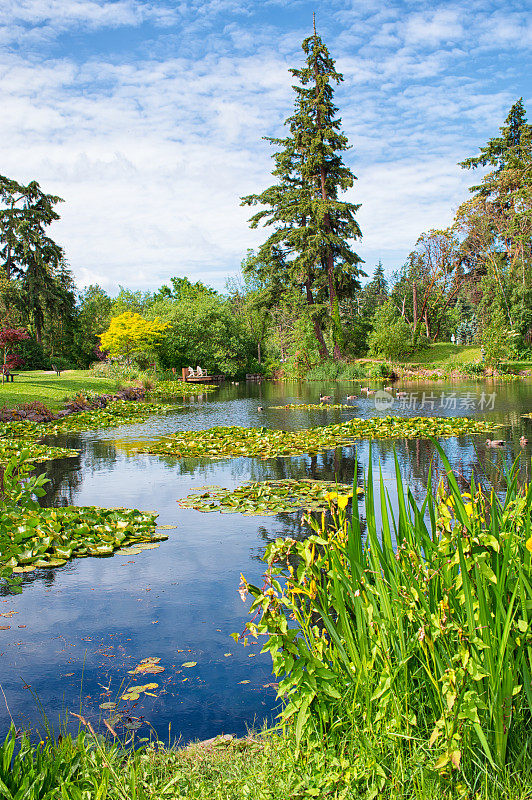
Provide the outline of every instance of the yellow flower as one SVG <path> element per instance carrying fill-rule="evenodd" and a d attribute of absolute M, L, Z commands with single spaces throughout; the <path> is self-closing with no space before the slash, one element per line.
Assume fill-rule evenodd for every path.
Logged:
<path fill-rule="evenodd" d="M 340 510 L 344 510 L 347 506 L 350 498 L 349 495 L 338 495 L 337 499 L 338 507 Z"/>
<path fill-rule="evenodd" d="M 526 542 L 526 547 L 532 554 L 532 535 Z"/>

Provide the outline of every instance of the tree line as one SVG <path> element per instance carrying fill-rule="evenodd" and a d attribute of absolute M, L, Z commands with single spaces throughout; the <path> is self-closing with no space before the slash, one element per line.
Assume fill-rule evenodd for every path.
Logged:
<path fill-rule="evenodd" d="M 196 363 L 211 371 L 236 374 L 284 368 L 300 373 L 329 358 L 344 362 L 368 354 L 403 361 L 434 341 L 453 339 L 459 343 L 481 342 L 489 357 L 530 356 L 532 340 L 532 130 L 521 98 L 513 104 L 497 135 L 459 165 L 466 170 L 487 169 L 458 210 L 450 227 L 421 233 L 406 261 L 387 278 L 379 261 L 368 281 L 355 246 L 362 236 L 356 217 L 360 205 L 345 198 L 357 179 L 343 159 L 349 145 L 333 95 L 343 79 L 317 30 L 302 42 L 304 65 L 290 70 L 294 83 L 294 106 L 281 138 L 265 137 L 275 147 L 271 187 L 242 198 L 242 204 L 254 208 L 250 227 L 268 229 L 264 242 L 242 260 L 240 276 L 227 281 L 224 293 L 180 276 L 151 293 L 122 289 L 113 299 L 98 285 L 77 291 L 63 248 L 51 239 L 48 228 L 58 218 L 59 197 L 45 193 L 35 180 L 26 185 L 0 175 L 0 325 L 3 331 L 12 331 L 11 366 L 46 367 L 53 361 L 64 366 L 85 366 L 105 356 L 100 340 L 114 318 L 126 313 L 163 324 L 158 337 L 133 353 L 136 360 L 178 368 Z"/>

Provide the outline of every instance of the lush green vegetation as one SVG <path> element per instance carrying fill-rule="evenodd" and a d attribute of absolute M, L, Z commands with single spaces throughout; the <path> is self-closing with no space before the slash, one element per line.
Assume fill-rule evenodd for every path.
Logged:
<path fill-rule="evenodd" d="M 354 419 L 338 424 L 291 431 L 261 428 L 217 427 L 205 430 L 179 432 L 139 447 L 135 451 L 180 457 L 196 457 L 212 459 L 231 458 L 243 456 L 258 457 L 264 459 L 280 456 L 292 456 L 308 453 L 312 454 L 355 443 L 359 439 L 452 437 L 489 432 L 497 426 L 489 422 L 461 417 L 388 417 L 381 418 Z"/>
<path fill-rule="evenodd" d="M 302 541 L 283 538 L 268 545 L 263 587 L 251 586 L 243 579 L 240 591 L 254 596 L 245 636 L 264 638 L 264 650 L 271 652 L 283 703 L 279 730 L 241 740 L 220 739 L 179 749 L 156 743 L 135 747 L 134 729 L 122 743 L 109 721 L 105 740 L 80 713 L 80 734 L 75 738 L 50 736 L 35 748 L 25 737 L 18 743 L 12 728 L 0 750 L 0 785 L 7 799 L 25 794 L 26 800 L 164 798 L 171 800 L 252 797 L 268 799 L 323 797 L 346 800 L 381 797 L 402 800 L 444 799 L 525 800 L 532 790 L 532 776 L 529 761 L 532 698 L 530 676 L 532 581 L 532 485 L 521 485 L 517 468 L 508 475 L 505 499 L 474 485 L 462 493 L 441 450 L 449 486 L 428 487 L 426 499 L 418 503 L 404 486 L 396 464 L 398 511 L 392 509 L 382 478 L 376 499 L 371 471 L 365 477 L 365 536 L 356 502 L 350 507 L 351 490 L 340 486 L 329 495 L 329 515 L 307 514 L 310 536 Z M 124 702 L 155 686 L 150 683 L 124 691 Z M 116 704 L 103 704 L 115 721 Z"/>
<path fill-rule="evenodd" d="M 7 368 L 85 367 L 110 355 L 142 370 L 200 366 L 210 373 L 237 376 L 257 372 L 295 377 L 316 377 L 315 371 L 348 373 L 355 359 L 368 356 L 396 363 L 425 363 L 451 371 L 478 364 L 493 370 L 509 360 L 530 362 L 532 341 L 531 177 L 532 135 L 522 100 L 514 102 L 499 133 L 480 148 L 479 155 L 462 161 L 464 169 L 488 169 L 458 209 L 451 227 L 421 232 L 405 262 L 386 276 L 380 261 L 364 286 L 360 259 L 353 248 L 362 234 L 356 218 L 359 205 L 346 201 L 342 193 L 354 185 L 355 177 L 342 158 L 349 145 L 334 103 L 334 88 L 343 80 L 324 42 L 317 33 L 303 41 L 304 65 L 293 70 L 295 98 L 294 113 L 287 119 L 284 138 L 273 139 L 274 183 L 264 191 L 243 198 L 243 205 L 262 207 L 249 221 L 254 228 L 265 223 L 270 234 L 256 252 L 248 251 L 241 263 L 241 277 L 229 279 L 224 293 L 177 276 L 151 293 L 122 289 L 113 299 L 98 285 L 77 293 L 62 250 L 46 233 L 57 214 L 60 198 L 46 194 L 34 180 L 26 186 L 0 176 L 0 343 Z M 460 350 L 443 357 L 443 347 L 450 341 L 473 346 L 466 360 Z M 15 403 L 20 389 L 15 385 L 1 388 L 6 402 Z M 37 399 L 47 400 L 48 391 L 43 385 Z M 52 390 L 49 399 L 60 400 Z"/>
<path fill-rule="evenodd" d="M 221 488 L 212 488 L 199 494 L 192 494 L 178 501 L 180 506 L 206 512 L 239 513 L 246 515 L 275 515 L 279 513 L 288 513 L 302 509 L 317 511 L 328 507 L 331 497 L 337 496 L 339 491 L 350 496 L 352 487 L 333 482 L 307 479 L 286 479 L 264 481 L 257 483 L 250 483 L 232 490 Z"/>
<path fill-rule="evenodd" d="M 347 796 L 470 796 L 503 797 L 506 782 L 517 779 L 532 788 L 528 754 L 531 741 L 532 688 L 530 670 L 532 610 L 532 485 L 521 486 L 517 467 L 508 475 L 505 499 L 472 484 L 470 492 L 462 494 L 441 449 L 449 490 L 441 483 L 435 496 L 430 480 L 425 500 L 419 504 L 403 485 L 398 462 L 395 467 L 399 510 L 394 512 L 381 477 L 379 496 L 375 499 L 371 467 L 365 481 L 365 531 L 355 503 L 347 514 L 348 495 L 338 495 L 331 523 L 307 516 L 313 534 L 305 540 L 279 539 L 268 546 L 263 588 L 242 584 L 254 596 L 246 636 L 266 636 L 264 649 L 270 651 L 284 702 L 281 719 L 292 726 L 301 754 L 314 753 L 325 742 L 334 743 L 339 758 L 345 758 L 344 773 Z"/>

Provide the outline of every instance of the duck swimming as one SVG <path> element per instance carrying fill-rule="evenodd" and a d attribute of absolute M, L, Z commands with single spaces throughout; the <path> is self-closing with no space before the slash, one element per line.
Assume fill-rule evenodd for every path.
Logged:
<path fill-rule="evenodd" d="M 505 445 L 505 441 L 503 440 L 493 440 L 487 439 L 486 442 L 486 446 L 489 448 L 497 448 L 504 447 Z"/>

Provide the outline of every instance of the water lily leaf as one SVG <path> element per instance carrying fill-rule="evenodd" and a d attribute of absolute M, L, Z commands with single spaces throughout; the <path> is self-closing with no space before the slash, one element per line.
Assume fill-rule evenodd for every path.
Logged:
<path fill-rule="evenodd" d="M 152 442 L 142 443 L 137 451 L 165 455 L 216 459 L 245 456 L 266 459 L 281 456 L 285 457 L 308 453 L 312 454 L 354 444 L 361 439 L 452 437 L 488 432 L 498 427 L 497 423 L 463 417 L 396 417 L 389 416 L 368 419 L 354 418 L 337 424 L 297 430 L 270 430 L 265 428 L 217 427 L 200 431 L 181 431 Z"/>
<path fill-rule="evenodd" d="M 124 723 L 124 727 L 128 730 L 130 731 L 134 731 L 138 730 L 141 726 L 142 722 L 135 720 L 136 721 L 132 721 Z"/>
<path fill-rule="evenodd" d="M 139 693 L 133 692 L 127 692 L 122 695 L 122 700 L 127 701 L 134 701 L 138 700 L 140 696 Z"/>
<path fill-rule="evenodd" d="M 231 490 L 220 488 L 206 493 L 200 498 L 195 495 L 190 495 L 179 502 L 180 507 L 191 507 L 201 511 L 219 511 L 223 513 L 240 513 L 247 516 L 255 515 L 272 516 L 281 513 L 291 513 L 310 506 L 315 510 L 328 509 L 331 496 L 336 498 L 340 495 L 344 497 L 352 496 L 352 486 L 333 482 L 304 479 L 285 479 L 246 484 Z"/>
<path fill-rule="evenodd" d="M 99 705 L 99 708 L 105 710 L 111 710 L 115 708 L 116 708 L 116 703 L 110 702 L 106 702 Z"/>

